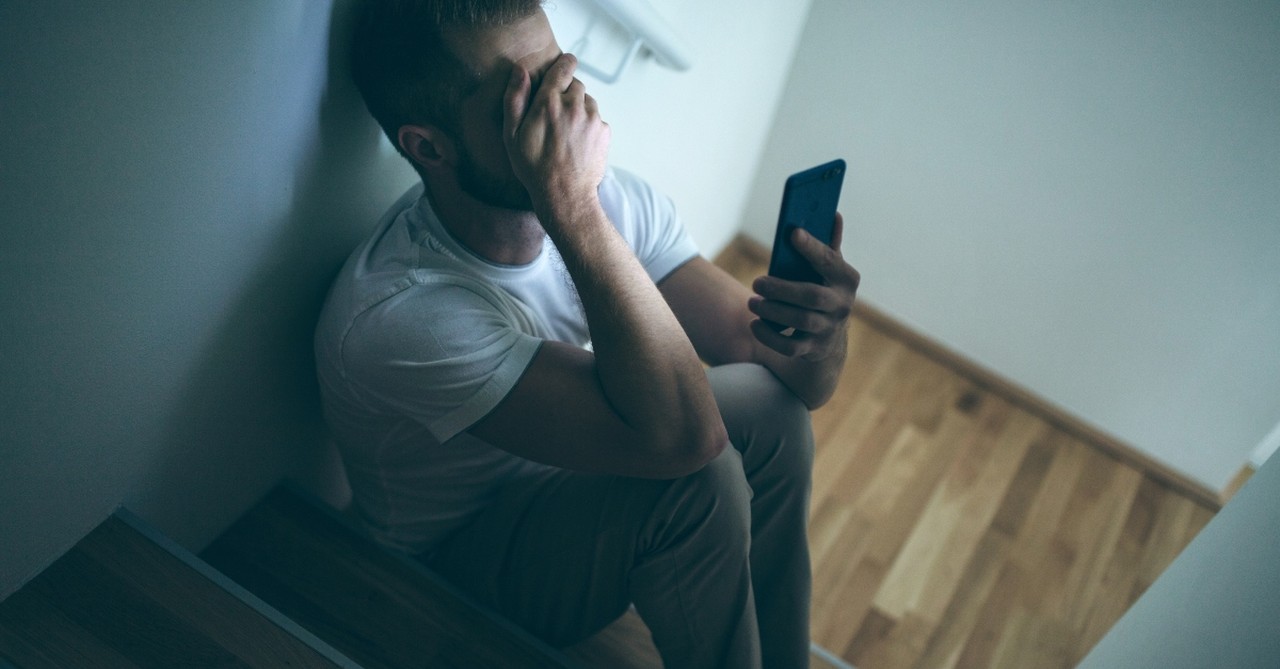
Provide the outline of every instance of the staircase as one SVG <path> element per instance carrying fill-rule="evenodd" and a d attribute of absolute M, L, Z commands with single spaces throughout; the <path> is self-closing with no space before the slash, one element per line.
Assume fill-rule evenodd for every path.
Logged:
<path fill-rule="evenodd" d="M 283 486 L 272 492 L 198 556 L 187 552 L 126 511 L 118 511 L 30 583 L 0 603 L 0 669 L 39 669 L 47 667 L 293 667 L 395 669 L 404 667 L 515 668 L 609 667 L 647 669 L 662 667 L 645 628 L 633 612 L 588 641 L 563 651 L 551 648 L 493 612 L 478 605 L 415 560 L 383 549 L 366 538 L 345 518 L 301 492 Z"/>

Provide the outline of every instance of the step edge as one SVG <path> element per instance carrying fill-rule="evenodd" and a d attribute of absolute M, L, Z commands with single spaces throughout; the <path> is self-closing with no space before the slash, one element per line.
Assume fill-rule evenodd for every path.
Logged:
<path fill-rule="evenodd" d="M 343 669 L 364 669 L 363 667 L 261 599 L 193 553 L 180 545 L 122 505 L 112 514 L 146 538 L 222 589 L 319 654 Z M 11 669 L 4 665 L 0 658 L 0 669 Z"/>

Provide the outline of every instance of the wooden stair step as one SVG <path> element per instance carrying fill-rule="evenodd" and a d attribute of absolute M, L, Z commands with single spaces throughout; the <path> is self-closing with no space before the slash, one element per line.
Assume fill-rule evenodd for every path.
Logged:
<path fill-rule="evenodd" d="M 106 520 L 48 568 L 0 604 L 0 666 L 33 669 L 48 667 L 171 667 L 354 668 L 358 666 L 272 610 L 123 509 Z"/>
<path fill-rule="evenodd" d="M 414 559 L 380 547 L 332 509 L 304 494 L 283 486 L 273 491 L 203 552 L 204 559 L 317 636 L 368 669 L 397 669 L 405 667 L 574 667 L 577 663 L 494 613 L 483 608 Z"/>

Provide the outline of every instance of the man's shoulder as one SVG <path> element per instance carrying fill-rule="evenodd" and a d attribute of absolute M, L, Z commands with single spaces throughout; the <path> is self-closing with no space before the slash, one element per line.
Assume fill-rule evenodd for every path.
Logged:
<path fill-rule="evenodd" d="M 626 169 L 611 165 L 606 171 L 602 184 L 602 191 L 621 197 L 629 198 L 642 197 L 652 197 L 657 193 L 652 185 L 644 178 Z"/>
<path fill-rule="evenodd" d="M 624 234 L 634 233 L 654 225 L 663 223 L 675 215 L 675 208 L 670 198 L 658 190 L 648 181 L 636 174 L 624 169 L 611 166 L 607 172 L 600 189 L 601 203 L 614 222 Z"/>
<path fill-rule="evenodd" d="M 466 277 L 447 269 L 424 266 L 422 253 L 414 239 L 410 221 L 419 205 L 425 187 L 419 182 L 404 193 L 384 212 L 370 232 L 351 253 L 333 279 L 324 303 L 318 327 L 320 332 L 344 338 L 355 323 L 372 311 L 385 311 L 395 303 L 414 302 L 413 310 L 443 302 L 425 297 L 425 293 L 437 292 L 458 285 L 470 286 Z"/>

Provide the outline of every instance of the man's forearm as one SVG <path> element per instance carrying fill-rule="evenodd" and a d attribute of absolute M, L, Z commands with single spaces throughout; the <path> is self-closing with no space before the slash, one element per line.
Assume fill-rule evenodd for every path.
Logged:
<path fill-rule="evenodd" d="M 532 93 L 531 75 L 518 64 L 514 66 L 504 99 L 503 124 L 507 151 L 517 177 L 529 192 L 540 223 L 560 252 L 581 300 L 594 345 L 593 371 L 602 396 L 621 426 L 618 436 L 631 448 L 697 468 L 720 452 L 728 440 L 707 379 L 691 343 L 648 275 L 608 219 L 599 203 L 598 188 L 604 173 L 610 129 L 599 117 L 597 104 L 573 74 L 577 61 L 571 54 L 562 54 L 547 70 L 536 93 Z"/>
<path fill-rule="evenodd" d="M 659 452 L 671 448 L 686 448 L 700 444 L 718 447 L 726 440 L 721 419 L 699 358 L 670 308 L 625 241 L 619 236 L 596 201 L 544 208 L 540 215 L 548 219 L 544 225 L 562 255 L 579 294 L 592 337 L 597 373 L 603 392 L 620 417 Z"/>

